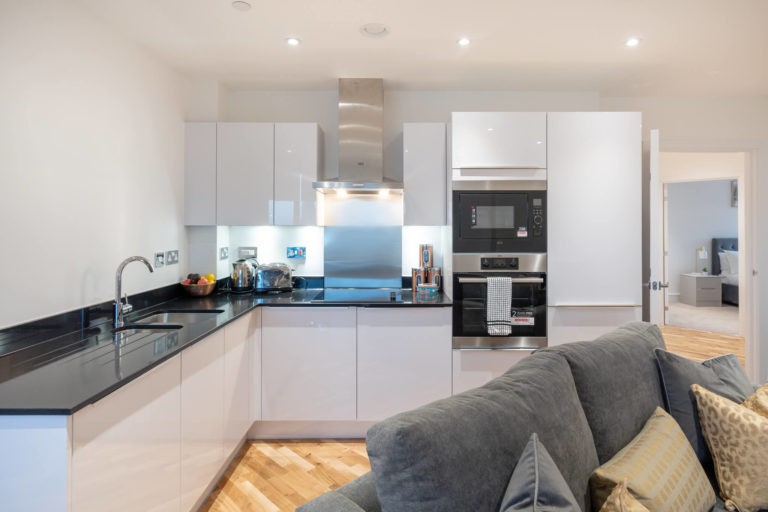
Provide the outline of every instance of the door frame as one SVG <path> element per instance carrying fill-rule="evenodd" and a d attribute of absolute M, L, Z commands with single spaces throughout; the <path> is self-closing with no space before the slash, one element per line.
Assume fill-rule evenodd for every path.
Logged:
<path fill-rule="evenodd" d="M 739 273 L 739 314 L 740 334 L 745 338 L 745 352 L 746 370 L 753 380 L 758 380 L 760 355 L 758 342 L 759 338 L 759 323 L 756 312 L 759 311 L 757 287 L 754 278 L 757 244 L 755 243 L 757 234 L 756 210 L 757 206 L 756 188 L 757 166 L 757 150 L 740 147 L 725 147 L 715 145 L 704 148 L 700 145 L 680 144 L 660 144 L 659 154 L 680 153 L 744 153 L 744 169 L 736 175 L 713 172 L 687 175 L 683 178 L 674 179 L 665 176 L 661 163 L 659 163 L 659 181 L 657 190 L 651 190 L 650 194 L 658 194 L 659 202 L 658 220 L 662 223 L 666 221 L 665 209 L 665 190 L 667 184 L 684 182 L 738 179 L 739 207 L 739 237 L 740 269 L 745 269 Z M 662 243 L 659 249 L 658 260 L 665 277 L 668 269 L 665 263 L 667 257 L 664 252 L 667 245 Z M 665 238 L 668 231 L 661 226 Z M 669 299 L 663 299 L 662 309 Z"/>

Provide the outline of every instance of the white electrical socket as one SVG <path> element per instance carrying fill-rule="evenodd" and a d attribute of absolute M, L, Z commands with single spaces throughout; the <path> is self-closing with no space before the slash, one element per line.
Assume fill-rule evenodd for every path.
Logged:
<path fill-rule="evenodd" d="M 165 253 L 163 252 L 156 252 L 155 255 L 154 261 L 154 265 L 155 269 L 163 267 L 165 262 Z"/>
<path fill-rule="evenodd" d="M 166 256 L 165 261 L 167 265 L 173 265 L 178 263 L 179 261 L 179 251 L 177 250 L 166 251 Z"/>

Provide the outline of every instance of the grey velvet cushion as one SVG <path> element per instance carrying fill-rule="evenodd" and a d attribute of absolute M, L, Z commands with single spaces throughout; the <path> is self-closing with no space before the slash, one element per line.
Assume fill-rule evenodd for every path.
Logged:
<path fill-rule="evenodd" d="M 324 494 L 312 500 L 297 508 L 296 512 L 382 512 L 376 493 L 373 474 L 370 472 L 335 490 Z"/>
<path fill-rule="evenodd" d="M 565 357 L 571 369 L 579 397 L 594 438 L 598 457 L 601 464 L 609 460 L 638 434 L 657 407 L 664 407 L 658 369 L 653 352 L 654 348 L 666 348 L 661 333 L 656 325 L 640 322 L 631 322 L 592 341 L 573 343 L 545 349 L 538 352 L 555 352 Z"/>
<path fill-rule="evenodd" d="M 715 357 L 702 362 L 693 361 L 681 356 L 657 348 L 654 352 L 657 360 L 661 376 L 664 397 L 667 411 L 678 423 L 691 444 L 697 456 L 714 485 L 716 481 L 714 477 L 714 467 L 708 447 L 702 433 L 695 400 L 690 389 L 691 385 L 698 384 L 711 391 L 741 404 L 755 390 L 753 386 L 736 356 L 732 354 Z"/>
<path fill-rule="evenodd" d="M 539 442 L 537 434 L 533 433 L 530 438 L 512 474 L 500 508 L 500 512 L 580 512 L 580 507 L 556 465 L 544 446 Z"/>
<path fill-rule="evenodd" d="M 375 478 L 378 497 L 385 512 L 492 512 L 499 508 L 512 472 L 532 432 L 537 432 L 583 510 L 588 510 L 588 479 L 598 462 L 591 433 L 580 404 L 567 362 L 559 354 L 535 353 L 486 385 L 390 418 L 372 426 L 367 434 L 367 448 Z"/>

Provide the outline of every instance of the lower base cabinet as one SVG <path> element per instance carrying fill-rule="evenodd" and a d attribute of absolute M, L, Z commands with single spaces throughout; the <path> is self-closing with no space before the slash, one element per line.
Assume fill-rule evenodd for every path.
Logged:
<path fill-rule="evenodd" d="M 504 373 L 515 364 L 532 353 L 532 350 L 491 350 L 473 349 L 465 350 L 455 349 L 453 353 L 453 395 L 481 386 Z"/>
<path fill-rule="evenodd" d="M 381 420 L 398 413 L 412 409 L 451 395 L 451 308 L 359 308 L 357 322 L 357 420 Z"/>
<path fill-rule="evenodd" d="M 179 447 L 181 426 L 179 377 L 181 370 L 181 356 L 176 356 L 104 398 L 74 414 L 72 422 L 71 510 L 79 512 L 127 511 L 179 511 L 180 477 Z"/>
<path fill-rule="evenodd" d="M 224 461 L 224 370 L 225 334 L 223 330 L 219 330 L 181 353 L 181 511 L 187 511 L 193 508 L 220 469 Z"/>
<path fill-rule="evenodd" d="M 638 306 L 625 307 L 621 306 L 606 306 L 604 307 L 549 307 L 547 314 L 548 324 L 547 328 L 548 338 L 548 346 L 556 346 L 566 343 L 592 340 L 619 327 L 625 323 L 642 320 L 642 307 Z"/>
<path fill-rule="evenodd" d="M 356 307 L 265 307 L 262 312 L 262 420 L 356 420 Z"/>

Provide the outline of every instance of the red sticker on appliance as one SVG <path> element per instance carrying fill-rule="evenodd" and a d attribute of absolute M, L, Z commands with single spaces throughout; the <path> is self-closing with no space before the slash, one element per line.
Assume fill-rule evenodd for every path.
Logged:
<path fill-rule="evenodd" d="M 527 237 L 528 235 L 528 234 L 527 230 L 518 230 L 517 233 L 518 238 L 523 237 Z"/>

